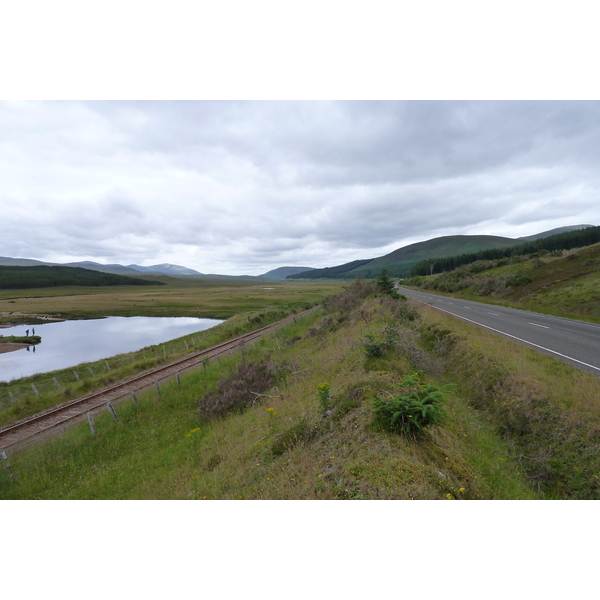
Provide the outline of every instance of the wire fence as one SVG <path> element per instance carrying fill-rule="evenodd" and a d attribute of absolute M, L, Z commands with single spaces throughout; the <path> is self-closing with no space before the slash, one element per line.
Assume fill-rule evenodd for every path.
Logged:
<path fill-rule="evenodd" d="M 46 376 L 42 375 L 29 377 L 14 383 L 0 384 L 0 410 L 8 408 L 16 404 L 25 404 L 50 395 L 57 397 L 59 401 L 70 399 L 67 389 L 80 383 L 76 394 L 83 394 L 92 391 L 92 380 L 101 378 L 110 379 L 110 373 L 114 372 L 116 378 L 130 375 L 153 366 L 179 358 L 187 354 L 203 350 L 208 347 L 206 339 L 213 334 L 210 329 L 193 335 L 153 346 L 130 353 L 118 355 L 90 363 L 83 363 L 69 369 L 60 370 Z M 319 307 L 315 305 L 310 311 L 292 317 L 294 321 L 304 318 Z M 89 390 L 85 389 L 87 383 L 91 384 Z M 116 374 L 120 370 L 122 374 Z"/>
<path fill-rule="evenodd" d="M 202 343 L 205 337 L 201 333 L 196 336 L 175 342 L 168 342 L 158 346 L 154 346 L 130 353 L 115 356 L 90 363 L 80 364 L 69 369 L 64 369 L 46 377 L 36 376 L 25 378 L 29 381 L 8 382 L 5 386 L 0 387 L 0 409 L 6 408 L 18 403 L 25 403 L 44 396 L 52 395 L 56 396 L 73 384 L 91 382 L 92 379 L 107 375 L 113 372 L 126 370 L 137 365 L 141 366 L 150 365 L 175 359 L 188 353 L 199 351 L 205 347 Z"/>

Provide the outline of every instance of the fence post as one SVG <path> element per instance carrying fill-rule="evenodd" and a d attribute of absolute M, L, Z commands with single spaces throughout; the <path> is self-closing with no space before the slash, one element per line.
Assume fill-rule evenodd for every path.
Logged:
<path fill-rule="evenodd" d="M 160 398 L 161 394 L 158 380 L 154 380 L 155 385 L 157 392 Z"/>
<path fill-rule="evenodd" d="M 91 412 L 88 412 L 87 415 L 89 426 L 90 426 L 91 434 L 94 435 L 96 434 L 96 429 L 94 420 L 93 416 Z"/>
<path fill-rule="evenodd" d="M 8 390 L 8 393 L 10 397 L 12 403 L 16 402 L 15 401 L 15 398 L 12 391 L 10 390 Z"/>
<path fill-rule="evenodd" d="M 88 367 L 89 373 L 90 371 L 91 376 L 94 376 L 94 373 L 91 367 Z"/>
<path fill-rule="evenodd" d="M 0 449 L 0 454 L 2 457 L 4 464 L 5 467 L 9 474 L 10 478 L 13 478 L 14 475 L 7 455 L 5 451 L 2 449 Z"/>
<path fill-rule="evenodd" d="M 138 402 L 137 398 L 135 392 L 135 391 L 131 391 L 131 396 L 133 400 L 136 404 L 137 406 Z"/>
<path fill-rule="evenodd" d="M 178 385 L 178 387 L 181 387 L 181 383 L 180 376 L 179 372 L 176 373 L 176 378 Z"/>
<path fill-rule="evenodd" d="M 114 408 L 111 403 L 112 402 L 108 402 L 106 405 L 114 420 L 117 421 L 118 421 L 118 417 Z"/>
<path fill-rule="evenodd" d="M 31 384 L 31 386 L 33 390 L 38 398 L 40 397 L 39 393 L 35 385 L 33 384 Z"/>
<path fill-rule="evenodd" d="M 76 371 L 73 371 L 73 375 L 74 374 L 77 381 L 78 383 L 80 380 L 80 379 Z"/>
<path fill-rule="evenodd" d="M 53 377 L 53 380 L 58 390 L 61 390 L 61 387 L 57 379 L 55 378 L 57 377 Z"/>

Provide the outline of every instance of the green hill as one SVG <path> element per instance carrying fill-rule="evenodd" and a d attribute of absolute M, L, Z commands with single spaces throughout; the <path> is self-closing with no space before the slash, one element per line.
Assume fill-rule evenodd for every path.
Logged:
<path fill-rule="evenodd" d="M 390 276 L 403 278 L 416 274 L 426 274 L 425 272 L 411 273 L 419 265 L 428 270 L 433 265 L 433 258 L 438 267 L 442 264 L 436 259 L 452 257 L 461 257 L 488 251 L 511 248 L 529 243 L 536 251 L 543 247 L 542 239 L 551 238 L 558 241 L 560 247 L 575 247 L 564 245 L 564 240 L 571 238 L 576 239 L 580 231 L 588 228 L 599 229 L 590 225 L 576 225 L 551 230 L 527 237 L 514 239 L 499 236 L 479 235 L 461 235 L 440 237 L 402 247 L 384 256 L 372 259 L 354 261 L 339 266 L 317 269 L 287 276 L 291 278 L 314 279 L 319 278 L 352 279 L 357 277 L 374 278 L 385 268 Z M 593 243 L 597 240 L 586 243 Z"/>
<path fill-rule="evenodd" d="M 478 251 L 491 248 L 502 248 L 518 244 L 518 240 L 496 236 L 460 236 L 446 236 L 413 244 L 398 249 L 388 254 L 378 258 L 354 261 L 338 266 L 313 270 L 288 276 L 288 278 L 304 278 L 308 279 L 319 278 L 353 279 L 357 277 L 373 278 L 379 275 L 382 268 L 386 268 L 391 277 L 406 277 L 414 265 L 426 259 Z"/>
<path fill-rule="evenodd" d="M 106 286 L 129 285 L 165 285 L 161 282 L 94 271 L 77 267 L 47 266 L 0 266 L 0 289 L 22 289 L 64 286 Z"/>
<path fill-rule="evenodd" d="M 415 277 L 405 281 L 410 285 L 415 285 L 424 289 L 457 295 L 465 298 L 491 301 L 545 313 L 600 322 L 600 242 L 574 250 L 549 252 L 543 251 L 529 255 L 517 256 L 495 260 L 480 260 L 441 274 L 427 277 Z"/>

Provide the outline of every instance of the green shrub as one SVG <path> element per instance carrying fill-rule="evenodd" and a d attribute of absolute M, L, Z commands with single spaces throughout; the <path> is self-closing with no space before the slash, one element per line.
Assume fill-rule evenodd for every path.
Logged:
<path fill-rule="evenodd" d="M 365 340 L 363 344 L 363 350 L 367 357 L 368 358 L 376 358 L 384 356 L 388 348 L 386 341 L 379 342 L 375 341 L 374 335 L 369 334 L 365 335 Z"/>
<path fill-rule="evenodd" d="M 399 433 L 414 434 L 418 433 L 424 428 L 438 422 L 446 415 L 440 404 L 444 401 L 445 391 L 431 384 L 420 383 L 418 375 L 403 377 L 400 393 L 389 397 L 376 397 L 373 402 L 375 423 L 387 430 Z"/>
<path fill-rule="evenodd" d="M 309 440 L 312 433 L 309 425 L 305 419 L 302 419 L 299 423 L 279 435 L 275 442 L 272 443 L 271 449 L 273 456 L 280 456 L 291 449 L 299 443 Z"/>

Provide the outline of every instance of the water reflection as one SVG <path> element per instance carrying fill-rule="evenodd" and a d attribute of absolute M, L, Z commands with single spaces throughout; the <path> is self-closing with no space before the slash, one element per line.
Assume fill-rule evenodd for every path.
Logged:
<path fill-rule="evenodd" d="M 36 374 L 75 366 L 82 363 L 105 359 L 118 354 L 136 351 L 142 348 L 208 329 L 223 321 L 213 319 L 132 317 L 110 317 L 102 319 L 69 321 L 36 325 L 36 335 L 43 337 L 39 345 L 16 351 L 0 354 L 0 382 Z M 9 336 L 23 336 L 30 325 L 22 325 L 0 330 L 0 335 Z"/>

